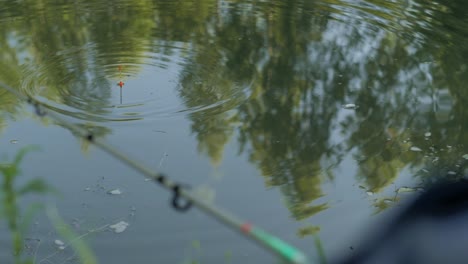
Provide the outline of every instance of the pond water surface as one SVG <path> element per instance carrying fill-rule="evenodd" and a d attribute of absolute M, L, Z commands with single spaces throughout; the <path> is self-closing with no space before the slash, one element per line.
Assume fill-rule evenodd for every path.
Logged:
<path fill-rule="evenodd" d="M 225 1 L 221 0 L 151 1 L 74 1 L 0 1 L 0 80 L 24 94 L 35 98 L 71 122 L 85 127 L 126 154 L 173 179 L 193 186 L 221 206 L 269 231 L 300 249 L 315 260 L 318 255 L 313 237 L 319 237 L 329 258 L 351 254 L 368 227 L 382 219 L 416 190 L 437 177 L 462 177 L 466 166 L 468 135 L 468 110 L 464 104 L 468 97 L 468 11 L 464 0 L 417 0 Z M 89 245 L 101 263 L 275 263 L 276 259 L 259 247 L 194 208 L 182 214 L 173 210 L 169 204 L 170 194 L 52 120 L 38 118 L 32 109 L 11 94 L 0 90 L 0 156 L 13 157 L 23 146 L 38 145 L 41 150 L 27 154 L 21 165 L 21 182 L 38 177 L 58 189 L 61 195 L 41 195 L 21 198 L 21 209 L 34 200 L 56 205 L 58 212 Z M 79 263 L 71 249 L 60 250 L 55 240 L 62 239 L 44 213 L 39 213 L 34 219 L 27 234 L 25 254 L 30 254 L 36 263 Z M 0 227 L 0 263 L 12 263 L 11 233 L 3 221 Z M 116 233 L 107 227 L 120 221 L 130 224 L 122 233 Z"/>

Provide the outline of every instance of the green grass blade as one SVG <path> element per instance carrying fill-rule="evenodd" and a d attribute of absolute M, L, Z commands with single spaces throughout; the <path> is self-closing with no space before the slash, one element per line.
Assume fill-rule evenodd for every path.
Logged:
<path fill-rule="evenodd" d="M 47 207 L 47 214 L 54 226 L 57 231 L 64 239 L 68 241 L 70 246 L 73 248 L 77 255 L 80 260 L 80 263 L 85 264 L 98 264 L 96 257 L 86 243 L 81 239 L 76 239 L 78 236 L 63 220 L 59 215 L 55 207 Z"/>

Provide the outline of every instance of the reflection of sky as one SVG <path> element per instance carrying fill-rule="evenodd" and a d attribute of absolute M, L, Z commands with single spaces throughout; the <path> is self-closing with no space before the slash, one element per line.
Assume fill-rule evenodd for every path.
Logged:
<path fill-rule="evenodd" d="M 8 37 L 5 39 L 7 39 L 7 43 L 9 46 L 10 47 L 15 49 L 15 53 L 14 53 L 20 64 L 24 63 L 27 60 L 31 58 L 31 55 L 27 49 L 21 49 L 18 47 L 25 47 L 22 45 L 20 45 L 21 41 L 17 39 L 18 37 L 16 34 L 16 32 L 10 32 Z"/>

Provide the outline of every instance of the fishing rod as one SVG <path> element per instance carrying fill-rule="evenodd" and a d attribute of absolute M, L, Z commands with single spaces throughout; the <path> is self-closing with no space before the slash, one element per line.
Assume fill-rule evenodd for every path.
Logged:
<path fill-rule="evenodd" d="M 263 247 L 290 264 L 305 264 L 309 263 L 306 256 L 302 252 L 275 236 L 257 227 L 249 222 L 242 220 L 226 210 L 216 206 L 213 203 L 205 201 L 189 190 L 186 185 L 174 182 L 165 175 L 149 168 L 124 154 L 102 140 L 94 136 L 93 133 L 83 128 L 71 123 L 63 118 L 56 112 L 46 110 L 45 105 L 32 97 L 23 94 L 1 81 L 0 86 L 20 99 L 28 103 L 34 108 L 36 115 L 42 118 L 49 117 L 87 141 L 121 161 L 165 188 L 173 192 L 173 196 L 171 203 L 174 209 L 181 212 L 187 211 L 193 205 L 197 207 L 223 224 L 237 231 L 243 235 L 253 240 Z"/>

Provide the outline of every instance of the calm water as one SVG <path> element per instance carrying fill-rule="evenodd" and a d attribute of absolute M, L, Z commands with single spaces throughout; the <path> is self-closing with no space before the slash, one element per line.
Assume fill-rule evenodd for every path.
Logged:
<path fill-rule="evenodd" d="M 3 1 L 0 5 L 0 80 L 37 99 L 72 122 L 85 126 L 127 154 L 178 181 L 193 185 L 214 197 L 216 203 L 253 222 L 300 248 L 313 259 L 317 257 L 313 234 L 318 234 L 329 258 L 350 255 L 368 226 L 384 218 L 418 187 L 422 187 L 436 177 L 462 177 L 466 166 L 468 135 L 468 111 L 464 104 L 468 97 L 468 12 L 465 1 L 394 0 L 252 1 L 129 1 Z M 89 244 L 102 263 L 186 263 L 191 260 L 206 263 L 276 263 L 275 259 L 260 248 L 195 209 L 185 214 L 173 211 L 168 202 L 170 194 L 94 147 L 90 146 L 56 123 L 36 117 L 32 109 L 8 93 L 0 91 L 0 155 L 13 156 L 23 146 L 39 145 L 42 151 L 29 153 L 23 162 L 20 183 L 38 176 L 60 190 L 61 196 L 25 197 L 21 202 L 23 210 L 33 199 L 56 204 L 60 214 Z M 72 250 L 58 250 L 54 240 L 61 239 L 45 214 L 38 214 L 29 230 L 26 253 L 34 256 L 35 263 L 77 263 Z M 3 222 L 0 228 L 0 263 L 13 262 L 9 232 Z M 130 224 L 125 231 L 117 234 L 106 228 L 96 233 L 88 231 L 123 220 Z M 110 195 L 106 192 L 119 189 L 122 194 Z"/>

